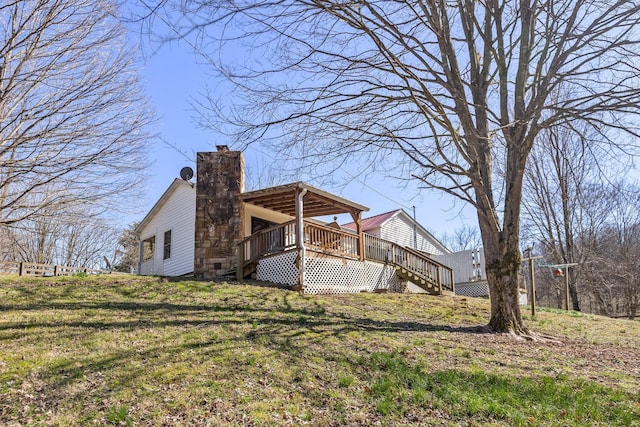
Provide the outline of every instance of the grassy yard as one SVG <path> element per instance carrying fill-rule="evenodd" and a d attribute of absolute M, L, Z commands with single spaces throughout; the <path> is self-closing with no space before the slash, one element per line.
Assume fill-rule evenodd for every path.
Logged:
<path fill-rule="evenodd" d="M 36 425 L 299 426 L 439 425 L 464 426 L 640 426 L 640 322 L 545 310 L 526 322 L 534 331 L 555 336 L 561 343 L 519 341 L 511 337 L 488 334 L 478 327 L 487 323 L 488 301 L 469 298 L 390 294 L 311 296 L 261 286 L 189 281 L 173 282 L 160 279 L 113 275 L 97 277 L 39 278 L 0 277 L 0 425 Z"/>

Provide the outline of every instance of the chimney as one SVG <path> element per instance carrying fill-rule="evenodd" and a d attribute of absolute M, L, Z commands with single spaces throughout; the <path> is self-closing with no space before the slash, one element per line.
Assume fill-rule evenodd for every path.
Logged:
<path fill-rule="evenodd" d="M 218 152 L 197 152 L 196 206 L 195 231 L 195 249 L 194 272 L 196 276 L 209 279 L 225 275 L 235 270 L 237 262 L 237 244 L 242 240 L 242 208 L 239 196 L 244 190 L 244 161 L 242 153 L 238 151 L 230 151 L 227 146 L 217 146 Z"/>

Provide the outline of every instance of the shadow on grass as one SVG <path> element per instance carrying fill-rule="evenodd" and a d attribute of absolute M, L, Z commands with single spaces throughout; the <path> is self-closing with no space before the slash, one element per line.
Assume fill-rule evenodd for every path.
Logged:
<path fill-rule="evenodd" d="M 190 303 L 188 283 L 182 290 L 184 300 L 180 294 L 171 296 L 175 301 L 146 301 L 145 292 L 155 293 L 164 299 L 165 284 L 161 288 L 113 290 L 101 294 L 98 288 L 83 290 L 82 295 L 74 294 L 72 288 L 51 290 L 49 295 L 45 289 L 26 290 L 26 303 L 0 304 L 0 340 L 17 351 L 21 350 L 20 343 L 35 352 L 50 353 L 52 348 L 61 348 L 60 354 L 54 354 L 51 361 L 39 361 L 37 355 L 32 368 L 9 367 L 6 374 L 19 382 L 34 376 L 40 385 L 35 391 L 51 402 L 68 399 L 84 399 L 92 395 L 108 399 L 123 389 L 139 387 L 141 382 L 153 382 L 150 377 L 170 365 L 177 371 L 166 375 L 180 375 L 180 368 L 189 374 L 190 364 L 211 363 L 209 359 L 225 355 L 239 360 L 229 360 L 230 370 L 243 365 L 242 353 L 260 349 L 287 361 L 287 366 L 296 366 L 302 356 L 321 353 L 346 360 L 353 358 L 351 347 L 335 348 L 335 337 L 349 343 L 348 335 L 354 333 L 388 334 L 412 332 L 486 333 L 483 327 L 459 327 L 427 322 L 376 319 L 363 310 L 354 315 L 328 313 L 325 307 L 312 297 L 303 297 L 293 292 L 280 291 L 274 294 L 271 289 L 247 289 L 247 296 L 223 289 L 218 293 L 199 284 L 194 285 L 194 292 L 207 291 L 194 296 L 196 302 Z M 97 340 L 116 339 L 114 345 L 92 347 Z M 125 297 L 123 301 L 107 301 L 114 293 Z M 74 353 L 73 346 L 85 348 Z"/>
<path fill-rule="evenodd" d="M 282 305 L 263 308 L 257 308 L 246 305 L 189 304 L 131 302 L 112 302 L 44 303 L 17 305 L 0 305 L 0 312 L 17 312 L 75 311 L 126 312 L 128 317 L 140 317 L 136 320 L 118 321 L 65 320 L 10 322 L 6 322 L 0 325 L 0 330 L 46 328 L 122 329 L 129 329 L 137 327 L 169 327 L 198 326 L 220 324 L 240 324 L 247 323 L 246 319 L 240 318 L 236 319 L 228 317 L 248 316 L 262 325 L 280 325 L 289 327 L 296 326 L 307 329 L 325 330 L 338 327 L 333 333 L 345 333 L 355 331 L 410 332 L 433 332 L 437 331 L 482 334 L 491 333 L 485 326 L 453 326 L 420 322 L 375 320 L 370 318 L 349 316 L 344 314 L 331 315 L 326 313 L 323 307 L 317 303 L 311 308 L 293 308 L 285 297 Z M 205 318 L 177 319 L 175 317 L 197 316 Z M 276 314 L 286 315 L 285 319 L 274 315 Z M 105 317 L 117 317 L 115 313 Z M 174 318 L 166 321 L 165 317 Z"/>

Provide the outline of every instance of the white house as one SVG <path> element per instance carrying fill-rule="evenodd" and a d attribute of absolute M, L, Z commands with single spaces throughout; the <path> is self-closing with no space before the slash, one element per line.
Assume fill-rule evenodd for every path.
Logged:
<path fill-rule="evenodd" d="M 436 255 L 449 254 L 451 251 L 440 242 L 427 230 L 410 216 L 402 209 L 392 211 L 376 215 L 362 220 L 362 227 L 364 232 L 377 237 L 394 242 L 399 245 L 411 248 L 428 254 L 432 256 Z M 354 222 L 342 225 L 348 229 L 355 230 L 356 226 Z"/>
<path fill-rule="evenodd" d="M 173 182 L 136 229 L 140 242 L 139 274 L 177 276 L 191 273 L 205 279 L 219 277 L 253 278 L 282 285 L 308 293 L 345 293 L 367 291 L 408 291 L 410 285 L 432 294 L 454 291 L 453 274 L 449 267 L 434 260 L 431 255 L 449 253 L 446 248 L 401 209 L 364 220 L 361 214 L 369 208 L 301 182 L 287 184 L 248 192 L 244 192 L 244 161 L 241 152 L 230 151 L 226 146 L 219 146 L 217 152 L 197 153 L 197 177 L 195 187 L 187 181 L 178 178 Z M 313 219 L 349 213 L 354 221 L 343 230 L 336 224 L 325 224 Z"/>
<path fill-rule="evenodd" d="M 136 228 L 135 232 L 140 238 L 140 255 L 138 273 L 145 275 L 154 275 L 177 276 L 193 273 L 194 269 L 194 250 L 196 190 L 191 183 L 181 179 L 175 179 Z"/>

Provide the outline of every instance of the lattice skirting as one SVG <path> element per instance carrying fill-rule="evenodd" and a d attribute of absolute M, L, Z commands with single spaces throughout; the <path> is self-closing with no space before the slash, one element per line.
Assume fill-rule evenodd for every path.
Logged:
<path fill-rule="evenodd" d="M 367 292 L 382 291 L 403 292 L 407 284 L 397 276 L 393 267 L 373 262 L 352 260 L 312 253 L 306 260 L 306 272 L 304 288 L 304 293 L 315 294 L 329 294 Z"/>
<path fill-rule="evenodd" d="M 455 291 L 456 295 L 475 297 L 485 297 L 489 296 L 489 292 L 488 283 L 485 281 L 477 281 L 479 282 L 457 283 L 455 285 Z"/>
<path fill-rule="evenodd" d="M 298 274 L 297 261 L 298 251 L 294 250 L 290 250 L 279 254 L 262 259 L 258 262 L 256 273 L 256 278 L 263 281 L 292 286 L 297 285 L 298 279 Z"/>
<path fill-rule="evenodd" d="M 351 260 L 307 251 L 304 292 L 311 294 L 329 294 L 383 291 L 398 292 L 404 292 L 406 288 L 406 283 L 396 275 L 393 267 L 374 262 Z M 298 276 L 297 262 L 298 251 L 292 250 L 260 260 L 257 267 L 256 278 L 264 281 L 293 286 L 297 284 Z"/>
<path fill-rule="evenodd" d="M 456 295 L 466 296 L 473 297 L 489 297 L 489 289 L 487 281 L 476 281 L 478 282 L 457 283 L 455 286 L 455 291 Z M 519 288 L 519 304 L 524 305 L 528 304 L 528 298 L 526 290 Z"/>

